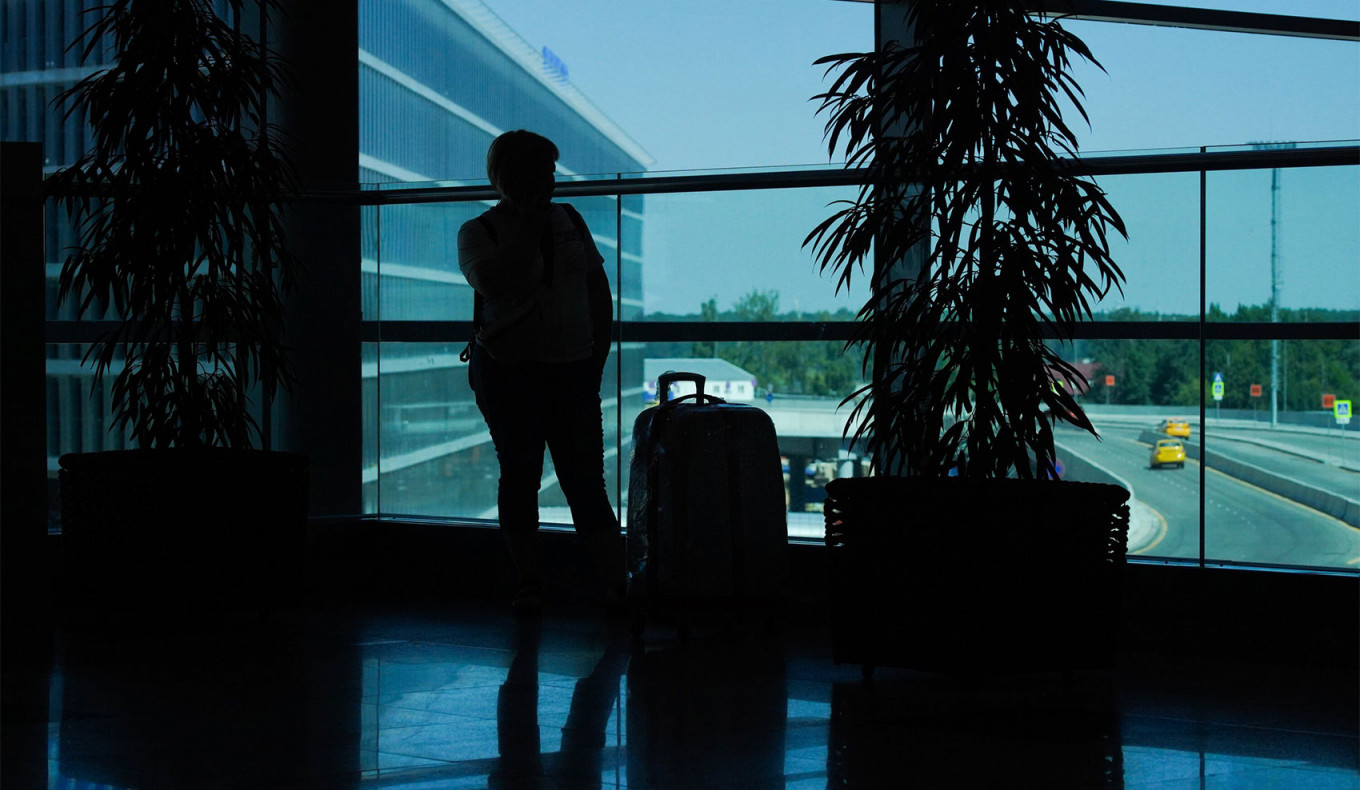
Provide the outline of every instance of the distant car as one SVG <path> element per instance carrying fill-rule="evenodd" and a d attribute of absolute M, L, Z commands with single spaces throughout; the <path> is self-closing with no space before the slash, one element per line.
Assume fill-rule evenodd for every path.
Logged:
<path fill-rule="evenodd" d="M 1190 438 L 1191 432 L 1190 422 L 1182 419 L 1168 419 L 1162 421 L 1158 428 L 1158 432 L 1163 433 L 1169 436 L 1174 436 L 1186 439 Z"/>
<path fill-rule="evenodd" d="M 1173 465 L 1181 469 L 1184 465 L 1186 456 L 1182 441 L 1171 439 L 1158 440 L 1152 450 L 1150 460 L 1150 468 L 1156 469 L 1164 465 Z"/>

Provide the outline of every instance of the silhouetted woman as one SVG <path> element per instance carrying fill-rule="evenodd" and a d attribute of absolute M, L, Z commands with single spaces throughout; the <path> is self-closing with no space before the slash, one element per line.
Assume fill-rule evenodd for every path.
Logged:
<path fill-rule="evenodd" d="M 502 199 L 496 206 L 462 225 L 457 239 L 460 269 L 477 294 L 477 336 L 470 349 L 469 374 L 477 403 L 489 427 L 500 466 L 498 501 L 500 526 L 518 577 L 513 606 L 517 613 L 536 613 L 541 605 L 541 560 L 538 542 L 538 498 L 545 446 L 551 451 L 557 477 L 571 510 L 575 529 L 607 595 L 616 599 L 624 585 L 623 555 L 618 523 L 604 484 L 602 411 L 599 392 L 603 367 L 609 352 L 612 303 L 602 258 L 578 212 L 571 205 L 551 202 L 558 149 L 550 140 L 525 130 L 504 133 L 493 141 L 487 155 L 488 177 Z"/>

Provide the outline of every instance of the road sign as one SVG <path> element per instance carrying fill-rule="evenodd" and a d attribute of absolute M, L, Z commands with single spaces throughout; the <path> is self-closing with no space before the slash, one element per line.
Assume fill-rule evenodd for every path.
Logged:
<path fill-rule="evenodd" d="M 1105 379 L 1105 387 L 1115 387 L 1115 376 L 1106 374 Z"/>
<path fill-rule="evenodd" d="M 1336 421 L 1339 425 L 1344 425 L 1349 423 L 1352 415 L 1352 402 L 1349 400 L 1335 400 L 1333 408 L 1334 414 Z"/>
<path fill-rule="evenodd" d="M 1213 382 L 1223 382 L 1223 374 L 1220 372 L 1215 372 L 1213 378 Z"/>
<path fill-rule="evenodd" d="M 1334 394 L 1322 394 L 1322 409 L 1333 409 L 1336 398 Z"/>
<path fill-rule="evenodd" d="M 1215 401 L 1221 401 L 1224 396 L 1224 383 L 1220 380 L 1215 380 L 1212 385 L 1212 396 Z"/>
<path fill-rule="evenodd" d="M 1260 397 L 1262 394 L 1262 385 L 1258 384 L 1250 384 L 1250 397 Z"/>

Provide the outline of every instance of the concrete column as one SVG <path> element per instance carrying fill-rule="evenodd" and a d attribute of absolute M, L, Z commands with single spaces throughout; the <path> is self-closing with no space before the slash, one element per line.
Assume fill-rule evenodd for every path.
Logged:
<path fill-rule="evenodd" d="M 51 666 L 53 633 L 49 592 L 55 589 L 48 560 L 46 458 L 44 233 L 42 183 L 42 146 L 38 143 L 0 143 L 0 259 L 4 264 L 0 290 L 0 333 L 5 341 L 0 359 L 0 380 L 4 391 L 0 420 L 0 456 L 5 496 L 0 497 L 0 660 L 5 668 L 0 680 L 6 719 L 2 741 L 5 758 L 0 775 L 0 785 L 7 787 L 46 787 L 47 781 L 46 723 L 49 704 L 47 676 Z"/>
<path fill-rule="evenodd" d="M 357 205 L 303 199 L 290 220 L 290 238 L 306 269 L 287 306 L 288 337 L 299 382 L 292 393 L 282 396 L 273 411 L 273 434 L 278 448 L 308 454 L 311 466 L 311 512 L 314 517 L 358 514 L 362 506 L 362 396 L 360 366 L 361 277 L 360 272 L 360 213 Z M 331 0 L 325 3 L 289 0 L 270 28 L 270 44 L 285 57 L 295 84 L 278 102 L 274 119 L 289 135 L 303 190 L 358 189 L 358 0 Z"/>

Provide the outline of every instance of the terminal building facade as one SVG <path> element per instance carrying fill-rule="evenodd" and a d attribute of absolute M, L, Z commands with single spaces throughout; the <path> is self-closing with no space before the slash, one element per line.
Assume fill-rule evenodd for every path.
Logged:
<path fill-rule="evenodd" d="M 567 80 L 562 65 L 546 48 L 534 48 L 478 0 L 388 0 L 359 3 L 360 181 L 377 189 L 428 182 L 485 186 L 485 151 L 497 134 L 523 127 L 552 139 L 560 149 L 559 180 L 644 171 L 652 161 L 646 151 Z M 365 423 L 364 504 L 366 511 L 491 519 L 495 516 L 496 462 L 490 439 L 467 383 L 466 366 L 457 358 L 462 344 L 437 342 L 365 344 L 363 371 Z M 459 273 L 455 245 L 458 226 L 492 203 L 476 202 L 369 206 L 363 218 L 364 315 L 370 321 L 467 321 L 472 316 L 472 291 Z M 641 317 L 643 201 L 609 196 L 575 200 L 602 254 L 616 300 L 615 315 L 625 321 Z M 617 447 L 619 398 L 610 396 L 621 361 L 624 381 L 641 379 L 643 347 L 631 344 L 618 349 L 605 373 L 606 447 Z M 547 521 L 566 508 L 549 460 L 546 464 L 542 496 Z M 619 464 L 606 463 L 613 491 Z M 553 382 L 543 382 L 543 398 L 553 397 Z M 631 240 L 632 247 L 620 248 L 619 238 Z"/>
<path fill-rule="evenodd" d="M 365 0 L 359 3 L 360 184 L 372 190 L 433 182 L 485 187 L 485 152 L 500 132 L 523 127 L 547 136 L 560 147 L 559 179 L 645 171 L 652 161 L 646 151 L 566 79 L 564 66 L 546 49 L 535 49 L 478 0 Z M 494 518 L 496 459 L 468 386 L 460 345 L 432 342 L 365 344 L 362 371 L 364 391 L 364 511 Z M 90 0 L 21 0 L 3 5 L 3 55 L 0 63 L 0 140 L 43 142 L 46 172 L 73 164 L 88 147 L 88 129 L 78 116 L 64 120 L 54 97 L 106 64 L 79 62 L 79 50 L 67 48 L 89 22 Z M 471 289 L 458 271 L 455 242 L 459 225 L 493 201 L 476 203 L 365 207 L 362 222 L 363 309 L 365 321 L 469 321 L 472 313 Z M 48 345 L 48 467 L 54 478 L 61 453 L 125 447 L 127 438 L 108 431 L 108 392 L 89 394 L 90 370 L 79 363 L 87 346 L 73 343 Z M 641 316 L 641 198 L 630 198 L 625 209 L 614 196 L 576 201 L 606 262 L 619 318 L 630 321 Z M 56 305 L 56 281 L 64 249 L 74 241 L 57 205 L 49 204 L 47 234 L 48 318 L 73 318 L 71 307 Z M 642 346 L 624 346 L 606 371 L 606 382 L 613 382 L 621 359 L 627 381 L 640 380 Z M 606 400 L 606 425 L 617 429 L 617 398 Z M 561 498 L 547 469 L 544 503 Z M 620 236 L 632 246 L 620 250 Z"/>

